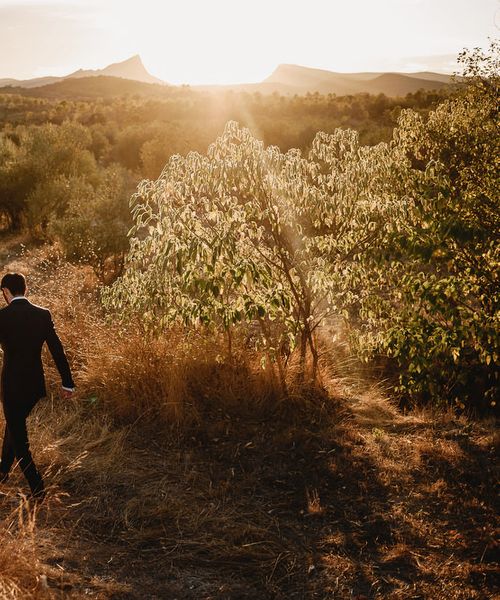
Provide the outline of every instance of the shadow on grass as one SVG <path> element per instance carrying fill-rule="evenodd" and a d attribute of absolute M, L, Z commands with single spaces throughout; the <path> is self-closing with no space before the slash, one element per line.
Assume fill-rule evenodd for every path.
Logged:
<path fill-rule="evenodd" d="M 319 396 L 302 408 L 275 405 L 273 415 L 263 409 L 251 412 L 248 404 L 219 410 L 209 401 L 197 427 L 180 440 L 157 424 L 144 421 L 128 427 L 103 428 L 98 411 L 71 422 L 88 422 L 87 447 L 84 436 L 72 451 L 87 452 L 74 470 L 62 472 L 56 486 L 69 496 L 64 508 L 53 508 L 51 518 L 59 528 L 59 541 L 45 557 L 45 563 L 63 566 L 74 590 L 92 596 L 103 582 L 112 582 L 116 591 L 101 596 L 120 600 L 145 598 L 212 599 L 281 599 L 374 598 L 488 598 L 495 590 L 492 536 L 495 516 L 490 449 L 463 437 L 453 438 L 453 430 L 399 425 L 391 434 L 396 443 L 414 444 L 418 461 L 406 465 L 404 456 L 394 458 L 405 468 L 395 472 L 375 454 L 367 440 L 374 433 L 355 420 L 346 403 Z"/>
<path fill-rule="evenodd" d="M 372 564 L 381 561 L 379 546 L 394 544 L 394 524 L 386 488 L 379 478 L 376 466 L 364 451 L 362 440 L 349 423 L 347 414 L 324 397 L 314 411 L 308 410 L 302 414 L 250 415 L 246 411 L 216 412 L 203 415 L 203 426 L 189 439 L 174 443 L 155 434 L 137 430 L 130 433 L 127 443 L 134 450 L 129 454 L 133 462 L 141 452 L 144 464 L 134 466 L 135 479 L 126 468 L 109 477 L 98 495 L 80 508 L 80 526 L 102 543 L 119 543 L 134 550 L 125 565 L 115 561 L 115 575 L 130 584 L 140 598 L 139 588 L 155 588 L 182 598 L 327 598 L 334 591 L 342 597 L 369 596 L 379 576 Z M 81 494 L 77 480 L 65 484 L 72 496 Z M 405 564 L 405 577 L 416 577 L 416 566 Z M 89 472 L 87 482 L 95 494 L 97 483 Z M 191 580 L 191 587 L 182 585 Z"/>

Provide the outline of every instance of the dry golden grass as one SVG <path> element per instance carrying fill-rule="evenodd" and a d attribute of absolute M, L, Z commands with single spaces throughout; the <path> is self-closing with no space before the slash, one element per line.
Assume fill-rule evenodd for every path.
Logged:
<path fill-rule="evenodd" d="M 88 361 L 81 378 L 82 385 L 101 402 L 111 407 L 114 415 L 126 421 L 141 419 L 159 419 L 167 425 L 188 429 L 200 422 L 202 411 L 213 406 L 223 409 L 267 409 L 279 401 L 280 392 L 269 373 L 255 366 L 259 362 L 250 356 L 241 356 L 235 363 L 230 363 L 220 356 L 217 341 L 202 335 L 186 337 L 185 333 L 173 330 L 162 339 L 151 339 L 131 328 L 125 333 L 114 335 L 103 329 L 103 337 L 99 342 L 94 338 Z"/>
<path fill-rule="evenodd" d="M 34 532 L 35 516 L 26 509 L 25 503 L 21 501 L 17 507 L 10 512 L 0 523 L 1 548 L 0 553 L 0 599 L 17 599 L 21 598 L 32 599 L 46 598 L 50 597 L 38 555 Z"/>
<path fill-rule="evenodd" d="M 229 362 L 216 339 L 201 335 L 188 337 L 176 330 L 161 340 L 146 339 L 136 327 L 125 329 L 105 320 L 96 300 L 95 283 L 89 270 L 62 262 L 55 249 L 35 248 L 23 253 L 14 239 L 8 266 L 24 271 L 30 279 L 32 300 L 50 307 L 77 374 L 77 398 L 64 403 L 57 396 L 57 375 L 47 359 L 51 391 L 48 399 L 39 403 L 30 420 L 33 452 L 46 476 L 50 497 L 33 513 L 18 494 L 27 491 L 18 471 L 0 491 L 0 598 L 201 599 L 228 599 L 425 598 L 464 600 L 494 597 L 495 581 L 494 424 L 423 411 L 403 415 L 374 386 L 362 387 L 344 347 L 335 348 L 338 359 L 322 373 L 327 391 L 291 389 L 291 397 L 285 401 L 271 371 L 263 371 L 254 355 L 242 350 Z"/>

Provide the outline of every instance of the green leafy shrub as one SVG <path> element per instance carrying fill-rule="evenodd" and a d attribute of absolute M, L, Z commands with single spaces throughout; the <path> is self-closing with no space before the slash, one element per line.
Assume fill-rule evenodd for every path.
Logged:
<path fill-rule="evenodd" d="M 108 283 L 117 277 L 121 273 L 128 244 L 127 234 L 132 224 L 128 201 L 136 182 L 124 168 L 113 166 L 101 171 L 96 188 L 83 180 L 73 181 L 68 196 L 68 206 L 62 217 L 54 218 L 50 224 L 50 233 L 59 240 L 69 260 L 90 264 L 101 282 Z"/>
<path fill-rule="evenodd" d="M 375 294 L 377 301 L 364 303 L 373 309 L 374 318 L 363 322 L 363 334 L 357 341 L 365 352 L 370 349 L 395 361 L 399 375 L 398 392 L 408 398 L 438 402 L 453 401 L 461 407 L 480 408 L 495 406 L 499 391 L 500 325 L 499 303 L 500 297 L 500 220 L 498 162 L 498 125 L 499 69 L 498 46 L 494 43 L 488 55 L 477 51 L 464 55 L 466 86 L 454 99 L 445 101 L 425 119 L 411 111 L 403 112 L 394 136 L 394 147 L 402 148 L 412 163 L 405 176 L 409 190 L 408 212 L 391 244 L 371 257 L 373 264 L 367 264 L 367 271 L 385 270 L 384 280 Z"/>

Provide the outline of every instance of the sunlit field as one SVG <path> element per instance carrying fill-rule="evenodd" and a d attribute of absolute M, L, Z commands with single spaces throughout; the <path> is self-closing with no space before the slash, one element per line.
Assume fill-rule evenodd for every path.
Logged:
<path fill-rule="evenodd" d="M 499 392 L 499 248 L 500 230 L 498 158 L 499 45 L 493 40 L 488 48 L 463 51 L 458 57 L 459 75 L 452 79 L 439 73 L 339 75 L 287 65 L 258 87 L 176 87 L 151 77 L 138 57 L 108 68 L 32 84 L 19 80 L 0 86 L 0 263 L 2 270 L 26 275 L 29 301 L 51 310 L 73 371 L 77 391 L 67 400 L 60 397 L 60 377 L 46 348 L 43 355 L 49 394 L 35 406 L 28 422 L 32 452 L 47 484 L 47 498 L 33 502 L 19 467 L 0 486 L 0 600 L 83 599 L 241 600 L 384 599 L 483 600 L 497 595 L 496 428 Z M 349 59 L 357 63 L 366 51 L 362 45 Z M 332 86 L 351 86 L 348 93 L 331 92 Z M 128 5 L 123 8 L 122 27 L 130 17 Z M 284 73 L 302 80 L 275 80 Z M 310 79 L 316 87 L 298 94 Z"/>

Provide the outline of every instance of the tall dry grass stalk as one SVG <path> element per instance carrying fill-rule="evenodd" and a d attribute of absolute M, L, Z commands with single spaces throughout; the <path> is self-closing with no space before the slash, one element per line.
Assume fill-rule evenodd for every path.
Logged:
<path fill-rule="evenodd" d="M 37 550 L 37 542 L 35 534 L 36 513 L 29 506 L 25 499 L 13 497 L 12 495 L 3 493 L 2 498 L 3 509 L 7 502 L 13 507 L 0 517 L 0 599 L 5 600 L 46 600 L 54 597 L 50 592 L 47 587 L 42 565 Z"/>
<path fill-rule="evenodd" d="M 278 410 L 290 409 L 298 402 L 307 402 L 308 396 L 294 389 L 291 369 L 289 392 L 286 397 L 271 364 L 262 369 L 259 355 L 248 350 L 240 352 L 230 360 L 222 354 L 220 340 L 214 336 L 201 333 L 190 334 L 173 328 L 159 338 L 150 338 L 131 328 L 126 332 L 103 328 L 101 337 L 92 339 L 92 348 L 87 350 L 87 361 L 80 374 L 80 380 L 91 400 L 106 405 L 117 418 L 128 420 L 158 418 L 167 425 L 189 429 L 200 424 L 204 413 L 218 410 L 258 415 L 268 414 Z"/>

